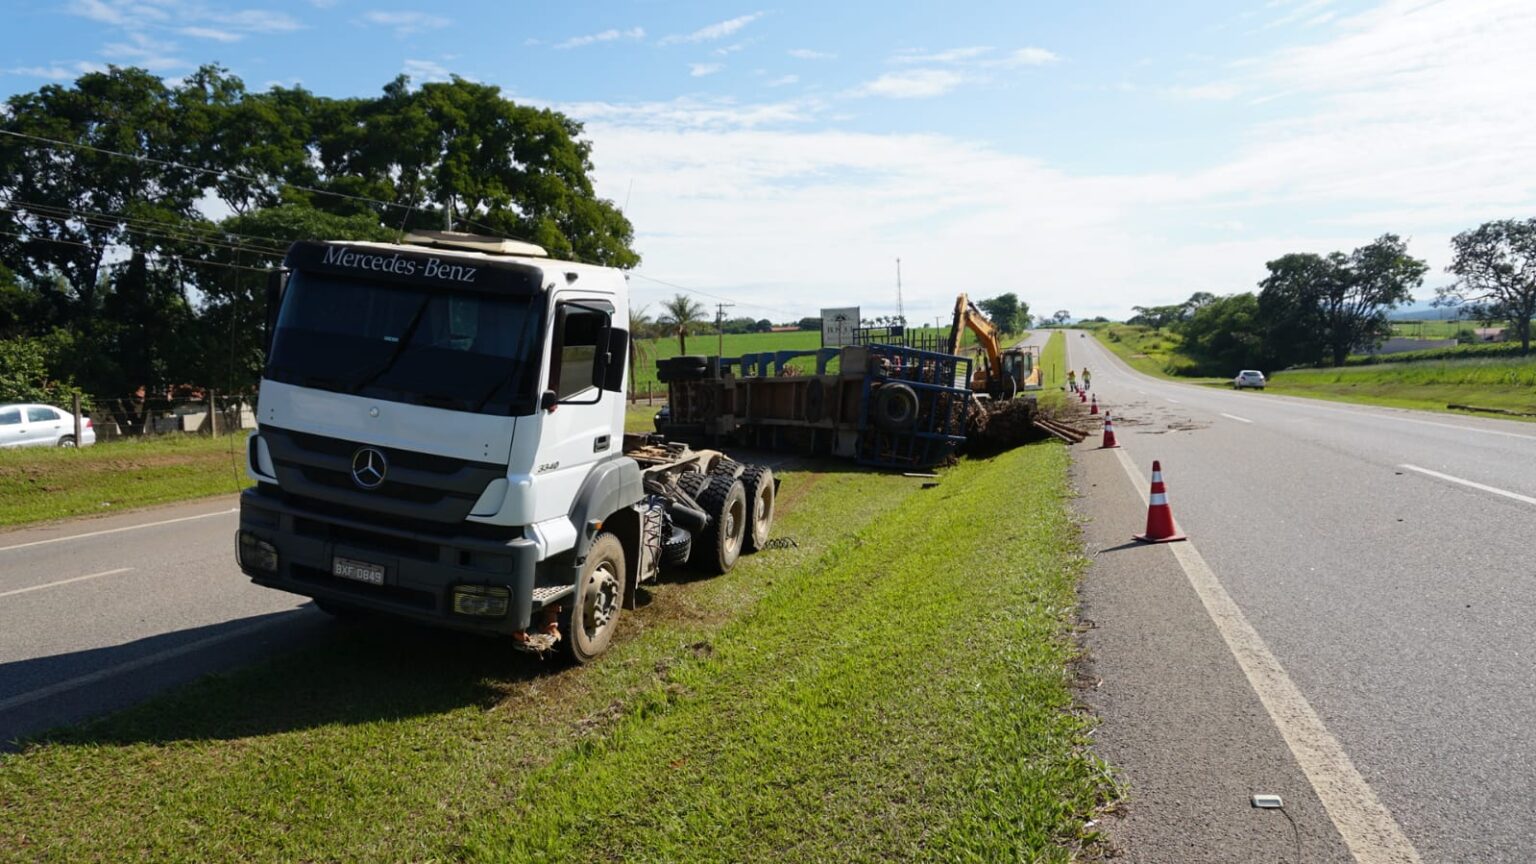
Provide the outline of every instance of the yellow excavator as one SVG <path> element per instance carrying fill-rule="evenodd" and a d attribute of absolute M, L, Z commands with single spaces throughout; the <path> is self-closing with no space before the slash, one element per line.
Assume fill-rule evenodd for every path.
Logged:
<path fill-rule="evenodd" d="M 964 329 L 970 329 L 975 335 L 982 354 L 972 373 L 970 388 L 974 393 L 986 395 L 994 399 L 1010 399 L 1027 389 L 1037 389 L 1040 385 L 1039 370 L 1035 367 L 1033 355 L 1029 350 L 1017 347 L 1003 349 L 1000 344 L 1001 332 L 968 298 L 966 294 L 960 293 L 956 300 L 947 353 L 958 355 Z"/>

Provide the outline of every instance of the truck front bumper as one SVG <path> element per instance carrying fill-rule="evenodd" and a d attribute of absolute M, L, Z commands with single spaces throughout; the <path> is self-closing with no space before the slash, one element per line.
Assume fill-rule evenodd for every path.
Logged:
<path fill-rule="evenodd" d="M 259 544 L 263 554 L 239 554 L 241 570 L 257 584 L 302 595 L 396 615 L 439 626 L 491 634 L 505 634 L 528 629 L 535 609 L 537 550 L 534 541 L 521 537 L 493 539 L 468 533 L 462 526 L 405 527 L 393 522 L 375 521 L 354 513 L 338 514 L 324 504 L 292 501 L 259 485 L 241 493 L 240 532 L 236 537 L 237 553 L 245 536 L 248 550 Z M 458 586 L 506 588 L 510 595 L 505 616 L 466 615 L 454 611 L 453 589 Z M 338 557 L 382 568 L 382 584 L 377 585 L 333 575 Z"/>

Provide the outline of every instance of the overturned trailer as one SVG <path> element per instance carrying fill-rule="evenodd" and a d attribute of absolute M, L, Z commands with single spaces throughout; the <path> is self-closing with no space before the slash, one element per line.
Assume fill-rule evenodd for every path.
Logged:
<path fill-rule="evenodd" d="M 813 350 L 762 352 L 733 358 L 687 355 L 658 361 L 658 378 L 668 386 L 668 407 L 657 419 L 657 429 L 670 439 L 709 445 L 730 442 L 745 446 L 851 458 L 862 464 L 888 468 L 925 468 L 946 460 L 964 442 L 972 395 L 967 386 L 972 371 L 970 358 L 897 345 L 868 344 Z"/>

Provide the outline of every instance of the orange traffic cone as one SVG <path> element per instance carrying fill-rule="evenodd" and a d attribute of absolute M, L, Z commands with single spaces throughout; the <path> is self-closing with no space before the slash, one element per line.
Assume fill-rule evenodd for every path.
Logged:
<path fill-rule="evenodd" d="M 1099 409 L 1097 403 L 1096 394 L 1091 397 L 1091 404 L 1089 413 L 1095 415 L 1099 413 Z"/>
<path fill-rule="evenodd" d="M 1106 410 L 1103 431 L 1103 437 L 1100 449 L 1113 449 L 1119 447 L 1114 431 L 1111 415 Z"/>
<path fill-rule="evenodd" d="M 1160 461 L 1154 461 L 1148 514 L 1145 533 L 1141 535 L 1133 535 L 1133 539 L 1145 542 L 1156 543 L 1180 541 L 1188 538 L 1179 532 L 1167 501 L 1166 491 L 1161 472 Z"/>
<path fill-rule="evenodd" d="M 1079 390 L 1080 402 L 1086 403 L 1088 400 L 1087 392 L 1084 390 Z"/>

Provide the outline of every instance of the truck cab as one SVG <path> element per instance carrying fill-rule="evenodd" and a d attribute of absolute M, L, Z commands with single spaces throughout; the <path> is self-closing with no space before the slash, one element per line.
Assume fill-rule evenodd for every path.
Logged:
<path fill-rule="evenodd" d="M 435 231 L 407 236 L 405 243 L 298 242 L 268 289 L 268 355 L 258 400 L 258 427 L 248 443 L 248 471 L 256 483 L 241 496 L 237 551 L 241 570 L 259 584 L 312 597 L 321 608 L 337 614 L 382 612 L 454 628 L 533 639 L 560 626 L 554 613 L 595 604 L 598 621 L 617 615 L 615 591 L 633 593 L 633 565 L 640 562 L 640 525 L 660 519 L 645 499 L 639 465 L 622 453 L 627 336 L 628 291 L 624 274 L 614 269 L 553 260 L 531 245 Z M 630 547 L 595 599 L 580 596 L 580 576 L 600 533 Z"/>

